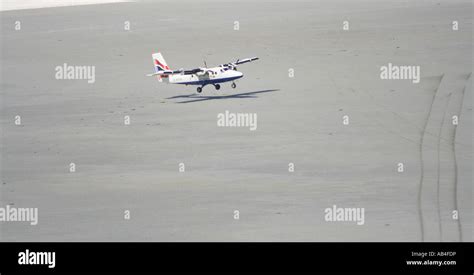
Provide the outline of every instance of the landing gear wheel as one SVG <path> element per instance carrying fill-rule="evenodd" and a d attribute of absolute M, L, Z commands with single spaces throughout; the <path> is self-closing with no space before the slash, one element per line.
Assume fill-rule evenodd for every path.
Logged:
<path fill-rule="evenodd" d="M 200 93 L 202 92 L 202 87 L 197 87 L 197 92 Z"/>
<path fill-rule="evenodd" d="M 235 89 L 236 88 L 236 84 L 234 83 L 232 83 L 231 87 Z"/>
<path fill-rule="evenodd" d="M 216 90 L 219 90 L 220 89 L 220 85 L 218 84 L 216 84 L 215 87 Z"/>

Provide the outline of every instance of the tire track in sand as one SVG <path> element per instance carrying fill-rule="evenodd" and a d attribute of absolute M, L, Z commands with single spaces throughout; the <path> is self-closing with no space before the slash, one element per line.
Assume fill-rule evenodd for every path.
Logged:
<path fill-rule="evenodd" d="M 435 99 L 440 87 L 444 77 L 444 73 L 440 78 L 438 85 L 432 97 L 431 104 L 428 113 L 426 117 L 424 126 L 420 134 L 419 152 L 420 158 L 420 176 L 418 192 L 417 201 L 418 211 L 420 224 L 421 238 L 422 243 L 425 241 L 424 226 L 424 221 L 422 205 L 423 184 L 424 180 L 424 156 L 423 152 L 424 138 L 425 134 L 431 114 L 434 105 Z"/>
<path fill-rule="evenodd" d="M 454 147 L 455 143 L 454 132 L 455 128 L 452 123 L 447 123 L 450 119 L 452 115 L 459 113 L 458 101 L 462 104 L 463 98 L 461 97 L 466 78 L 452 75 L 444 75 L 434 95 L 425 125 L 424 129 L 421 136 L 420 151 L 420 159 L 421 167 L 420 182 L 418 196 L 418 201 L 420 220 L 420 226 L 422 233 L 422 241 L 442 241 L 447 240 L 452 241 L 457 240 L 459 230 L 456 222 L 451 215 L 456 205 L 455 194 L 457 172 L 455 161 L 455 152 Z M 428 132 L 437 132 L 437 136 L 427 135 Z M 442 146 L 447 148 L 449 150 L 442 150 Z"/>

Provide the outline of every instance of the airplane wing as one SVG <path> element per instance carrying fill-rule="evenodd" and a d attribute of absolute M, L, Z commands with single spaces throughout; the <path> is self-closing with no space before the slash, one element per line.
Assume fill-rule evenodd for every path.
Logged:
<path fill-rule="evenodd" d="M 236 66 L 242 64 L 258 60 L 260 58 L 256 57 L 250 57 L 252 58 L 238 59 L 237 61 L 228 63 L 227 64 L 223 64 L 220 66 L 227 67 L 236 68 Z"/>
<path fill-rule="evenodd" d="M 207 71 L 206 69 L 202 68 L 197 68 L 193 69 L 187 70 L 182 69 L 178 70 L 166 70 L 157 72 L 150 74 L 145 75 L 147 76 L 163 76 L 177 74 L 184 74 L 184 75 L 200 73 L 206 73 Z"/>
<path fill-rule="evenodd" d="M 250 62 L 255 61 L 259 59 L 258 57 L 250 57 L 252 58 L 238 59 L 234 64 L 238 65 Z"/>

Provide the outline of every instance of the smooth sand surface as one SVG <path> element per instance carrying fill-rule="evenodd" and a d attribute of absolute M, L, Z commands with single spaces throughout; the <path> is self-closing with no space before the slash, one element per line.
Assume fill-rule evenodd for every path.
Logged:
<path fill-rule="evenodd" d="M 35 226 L 22 222 L 0 222 L 0 241 L 396 241 L 472 241 L 472 1 L 342 1 L 179 1 L 127 3 L 1 12 L 1 161 L 0 206 L 39 207 L 39 223 Z M 245 75 L 232 90 L 228 82 L 218 91 L 207 85 L 202 94 L 195 94 L 195 87 L 162 84 L 144 75 L 153 71 L 151 52 L 161 51 L 172 69 L 201 67 L 204 58 L 209 66 L 257 55 L 260 61 L 238 67 Z M 96 82 L 90 85 L 84 80 L 55 80 L 55 67 L 64 64 L 96 66 Z M 421 82 L 415 85 L 409 80 L 380 80 L 380 68 L 388 64 L 421 66 Z M 258 113 L 258 129 L 217 127 L 217 114 L 226 112 Z M 333 206 L 365 208 L 365 223 L 325 221 L 324 210 Z M 451 218 L 454 209 L 459 209 L 460 221 Z M 458 127 L 451 124 L 454 114 L 460 117 Z M 124 21 L 131 21 L 131 31 L 124 30 Z M 76 163 L 76 172 L 69 173 L 70 162 Z M 454 20 L 459 21 L 459 31 L 451 29 Z M 124 126 L 125 115 L 130 115 L 131 125 Z M 16 115 L 21 115 L 21 125 L 13 124 Z M 185 173 L 178 172 L 179 163 L 185 163 Z M 404 163 L 404 173 L 397 172 L 398 163 Z M 288 171 L 289 162 L 296 164 L 294 173 Z M 342 30 L 344 20 L 349 21 L 349 31 Z M 349 125 L 343 125 L 343 115 L 349 115 Z M 240 220 L 234 220 L 234 210 L 240 210 Z M 15 21 L 21 21 L 21 30 L 15 30 Z M 125 210 L 130 210 L 131 219 L 124 219 Z M 234 21 L 239 21 L 240 30 L 234 31 Z M 294 69 L 294 79 L 288 76 L 290 68 Z"/>

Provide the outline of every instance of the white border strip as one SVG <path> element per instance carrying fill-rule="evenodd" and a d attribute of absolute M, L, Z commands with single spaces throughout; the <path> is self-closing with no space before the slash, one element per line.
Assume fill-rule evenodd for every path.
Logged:
<path fill-rule="evenodd" d="M 133 2 L 130 0 L 0 0 L 0 11 L 18 10 L 25 9 L 34 9 L 43 8 L 58 7 L 75 6 L 82 5 L 103 4 L 110 3 Z"/>

